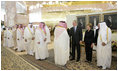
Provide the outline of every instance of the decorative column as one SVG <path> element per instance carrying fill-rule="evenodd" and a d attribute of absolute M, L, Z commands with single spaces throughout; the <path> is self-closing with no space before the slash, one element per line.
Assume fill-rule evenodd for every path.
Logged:
<path fill-rule="evenodd" d="M 11 27 L 15 25 L 15 23 L 16 17 L 15 19 L 16 15 L 16 2 L 14 1 L 6 1 L 5 4 L 5 8 L 6 16 L 5 14 L 6 21 L 5 19 L 6 24 L 4 24 L 8 27 Z"/>
<path fill-rule="evenodd" d="M 27 6 L 27 12 L 28 22 L 29 22 L 29 6 Z M 29 24 L 29 23 L 28 23 L 28 24 Z"/>
<path fill-rule="evenodd" d="M 101 17 L 100 22 L 103 22 L 104 20 L 104 15 L 102 14 L 99 16 Z"/>

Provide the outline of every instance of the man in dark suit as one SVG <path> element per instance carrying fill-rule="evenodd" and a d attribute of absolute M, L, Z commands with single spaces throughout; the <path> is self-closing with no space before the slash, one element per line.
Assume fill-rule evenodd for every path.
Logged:
<path fill-rule="evenodd" d="M 76 59 L 77 62 L 80 61 L 80 43 L 82 43 L 81 39 L 82 41 L 82 28 L 79 26 L 77 26 L 77 23 L 74 19 L 73 24 L 73 26 L 70 30 L 70 35 L 72 38 L 72 59 L 70 60 L 75 60 L 75 48 L 77 48 L 77 61 Z"/>
<path fill-rule="evenodd" d="M 67 28 L 67 31 L 70 38 L 70 43 L 69 41 L 70 45 L 69 44 L 70 48 L 70 58 L 72 55 L 72 49 L 71 51 L 72 47 L 72 39 L 70 34 L 70 30 L 71 29 Z"/>

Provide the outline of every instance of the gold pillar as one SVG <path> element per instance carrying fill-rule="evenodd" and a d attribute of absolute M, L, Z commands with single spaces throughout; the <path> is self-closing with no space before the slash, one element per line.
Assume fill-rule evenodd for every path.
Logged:
<path fill-rule="evenodd" d="M 104 20 L 104 15 L 102 14 L 100 15 L 101 19 L 100 22 L 103 22 Z"/>

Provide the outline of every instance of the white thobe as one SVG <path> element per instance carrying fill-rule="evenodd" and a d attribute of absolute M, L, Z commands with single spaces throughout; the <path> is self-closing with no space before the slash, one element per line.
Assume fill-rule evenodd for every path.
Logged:
<path fill-rule="evenodd" d="M 65 28 L 56 27 L 54 34 L 54 52 L 55 64 L 64 65 L 66 64 L 69 59 L 69 37 L 67 32 Z M 59 36 L 58 34 L 60 30 L 65 30 L 63 31 L 62 32 Z M 57 38 L 57 36 L 58 36 L 58 37 Z"/>
<path fill-rule="evenodd" d="M 24 50 L 24 47 L 23 42 L 24 44 L 23 40 L 23 36 L 22 32 L 18 27 L 17 32 L 17 46 L 18 50 L 16 51 L 20 51 Z"/>
<path fill-rule="evenodd" d="M 8 42 L 6 41 L 8 40 L 7 37 L 7 30 L 5 30 L 4 33 L 3 45 L 5 47 L 7 47 Z"/>
<path fill-rule="evenodd" d="M 105 34 L 105 32 L 102 33 L 102 34 L 99 32 L 97 44 L 97 66 L 103 66 L 105 68 L 110 68 L 111 64 L 112 51 L 111 48 L 111 33 L 112 35 L 110 28 L 108 28 L 108 29 Z M 103 47 L 102 42 L 105 42 L 106 45 L 104 46 Z M 107 32 L 107 31 L 108 31 L 109 32 Z"/>
<path fill-rule="evenodd" d="M 31 49 L 33 52 L 34 53 L 35 48 L 34 41 L 33 39 L 31 42 Z M 34 27 L 32 28 L 30 28 L 32 33 L 32 37 L 35 37 L 35 31 Z"/>
<path fill-rule="evenodd" d="M 44 42 L 45 37 L 46 38 L 45 34 L 40 30 L 42 29 L 37 28 L 35 32 L 35 59 L 44 59 L 48 57 L 49 57 L 48 48 L 46 46 L 46 42 Z M 37 43 L 40 42 L 40 44 Z"/>
<path fill-rule="evenodd" d="M 7 39 L 8 37 L 8 47 L 13 47 L 14 45 L 13 35 L 13 31 L 12 30 L 8 30 Z"/>
<path fill-rule="evenodd" d="M 46 26 L 45 25 L 46 33 L 46 39 L 47 37 L 46 43 L 50 43 L 51 42 L 50 37 L 50 31 L 48 27 Z"/>
<path fill-rule="evenodd" d="M 33 33 L 30 29 L 29 27 L 26 27 L 24 31 L 24 41 L 27 53 L 27 54 L 32 55 L 33 55 L 33 48 L 32 50 L 33 46 L 32 43 L 33 39 L 32 41 Z M 28 41 L 25 41 L 26 40 Z"/>
<path fill-rule="evenodd" d="M 16 33 L 16 28 L 13 28 L 13 33 L 14 45 L 14 49 L 16 49 L 17 44 Z"/>

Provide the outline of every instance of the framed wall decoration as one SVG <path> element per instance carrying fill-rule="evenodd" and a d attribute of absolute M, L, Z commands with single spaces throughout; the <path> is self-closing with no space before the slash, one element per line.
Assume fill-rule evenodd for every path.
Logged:
<path fill-rule="evenodd" d="M 78 27 L 79 26 L 83 27 L 81 28 L 84 29 L 85 29 L 86 21 L 86 16 L 77 16 Z"/>
<path fill-rule="evenodd" d="M 98 15 L 89 15 L 89 23 L 93 24 L 92 25 L 92 29 L 96 26 L 97 26 L 100 21 L 100 15 L 96 14 Z"/>
<path fill-rule="evenodd" d="M 108 13 L 104 14 L 104 21 L 106 22 L 107 26 L 114 30 L 117 30 L 117 13 Z"/>

